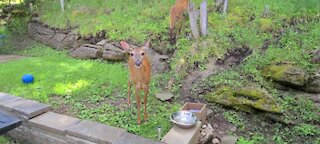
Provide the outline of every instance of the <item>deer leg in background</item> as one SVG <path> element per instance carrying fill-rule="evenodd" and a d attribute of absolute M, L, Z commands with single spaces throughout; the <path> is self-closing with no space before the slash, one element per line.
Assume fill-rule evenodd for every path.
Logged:
<path fill-rule="evenodd" d="M 177 29 L 176 36 L 176 40 L 180 37 L 178 36 L 182 34 L 184 37 L 185 33 L 186 23 L 185 24 L 186 20 L 186 16 L 189 14 L 186 12 L 184 12 L 184 13 L 180 19 L 177 23 Z"/>
<path fill-rule="evenodd" d="M 175 42 L 175 33 L 174 26 L 173 28 L 169 28 L 169 35 L 170 39 L 169 37 L 170 41 L 170 44 L 174 44 Z"/>

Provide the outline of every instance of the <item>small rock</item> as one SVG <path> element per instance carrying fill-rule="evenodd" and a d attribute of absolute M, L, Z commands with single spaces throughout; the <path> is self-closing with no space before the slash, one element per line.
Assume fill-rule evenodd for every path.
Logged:
<path fill-rule="evenodd" d="M 213 110 L 212 110 L 208 108 L 207 109 L 207 117 L 211 116 L 213 114 Z"/>
<path fill-rule="evenodd" d="M 208 127 L 206 125 L 202 125 L 203 130 L 204 129 Z"/>
<path fill-rule="evenodd" d="M 237 127 L 236 126 L 232 126 L 230 129 L 231 132 L 235 132 L 237 129 Z"/>
<path fill-rule="evenodd" d="M 209 142 L 213 137 L 214 134 L 213 133 L 214 131 L 211 125 L 209 124 L 207 125 L 203 125 L 203 126 L 200 130 L 200 139 L 199 144 L 205 144 Z"/>
<path fill-rule="evenodd" d="M 169 92 L 163 92 L 161 93 L 156 93 L 156 98 L 162 101 L 166 101 L 171 99 L 175 96 L 171 93 Z"/>
<path fill-rule="evenodd" d="M 213 140 L 212 138 L 212 144 L 220 144 L 220 140 L 218 138 L 214 138 Z"/>
<path fill-rule="evenodd" d="M 223 138 L 222 136 L 221 143 L 222 144 L 235 144 L 237 141 L 238 137 L 234 136 L 224 136 Z"/>

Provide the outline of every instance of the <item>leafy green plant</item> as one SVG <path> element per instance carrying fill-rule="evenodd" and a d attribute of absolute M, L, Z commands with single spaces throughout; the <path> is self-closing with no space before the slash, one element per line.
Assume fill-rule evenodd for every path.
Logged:
<path fill-rule="evenodd" d="M 303 123 L 303 124 L 298 125 L 294 127 L 295 132 L 299 133 L 298 134 L 298 135 L 307 136 L 309 135 L 310 136 L 320 135 L 319 128 L 316 127 L 316 126 L 308 124 Z"/>
<path fill-rule="evenodd" d="M 254 144 L 267 143 L 266 140 L 266 139 L 263 135 L 259 134 L 255 134 L 249 139 L 247 139 L 241 136 L 239 137 L 236 143 L 237 144 Z"/>
<path fill-rule="evenodd" d="M 226 119 L 231 123 L 233 124 L 242 131 L 245 130 L 246 125 L 245 124 L 243 120 L 240 116 L 239 114 L 234 111 L 227 111 L 223 113 L 223 114 L 225 118 Z"/>

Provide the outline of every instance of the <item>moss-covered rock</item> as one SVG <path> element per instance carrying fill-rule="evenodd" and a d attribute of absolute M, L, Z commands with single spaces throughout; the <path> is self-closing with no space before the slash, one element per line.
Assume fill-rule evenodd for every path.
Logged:
<path fill-rule="evenodd" d="M 308 81 L 305 85 L 303 89 L 305 90 L 303 91 L 314 93 L 320 93 L 320 71 L 317 72 L 313 73 L 312 73 L 308 80 Z"/>
<path fill-rule="evenodd" d="M 214 92 L 209 94 L 205 97 L 208 102 L 213 102 L 232 107 L 242 110 L 246 112 L 251 112 L 256 110 L 257 109 L 263 111 L 274 113 L 280 113 L 283 111 L 282 110 L 277 104 L 271 95 L 267 92 L 266 91 L 259 88 L 253 87 L 247 87 L 236 89 L 232 88 L 228 86 L 221 86 Z"/>
<path fill-rule="evenodd" d="M 269 78 L 282 84 L 288 86 L 296 86 L 300 87 L 305 85 L 305 84 L 308 80 L 308 75 L 306 71 L 299 67 L 288 63 L 278 63 L 276 64 L 271 64 L 265 67 L 262 71 L 263 76 Z"/>

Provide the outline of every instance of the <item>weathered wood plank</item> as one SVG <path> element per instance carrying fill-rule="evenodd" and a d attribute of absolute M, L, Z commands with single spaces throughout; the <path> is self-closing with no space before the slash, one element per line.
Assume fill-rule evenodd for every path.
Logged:
<path fill-rule="evenodd" d="M 207 33 L 207 25 L 208 21 L 207 10 L 207 0 L 205 0 L 201 3 L 200 8 L 200 26 L 202 35 L 205 36 Z"/>
<path fill-rule="evenodd" d="M 64 7 L 65 3 L 64 0 L 60 0 L 60 3 L 62 12 L 64 12 L 65 8 Z"/>
<path fill-rule="evenodd" d="M 227 14 L 228 2 L 228 0 L 225 0 L 224 3 L 223 10 L 223 14 Z"/>
<path fill-rule="evenodd" d="M 194 3 L 189 3 L 188 12 L 189 12 L 189 16 L 190 26 L 192 33 L 194 39 L 198 39 L 199 38 L 199 34 L 197 24 L 197 16 L 196 12 L 197 13 L 195 9 Z"/>

